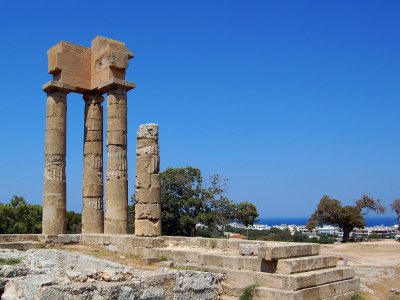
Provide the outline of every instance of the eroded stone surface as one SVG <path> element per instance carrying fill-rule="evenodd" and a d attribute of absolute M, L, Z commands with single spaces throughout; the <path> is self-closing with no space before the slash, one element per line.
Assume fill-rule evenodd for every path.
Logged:
<path fill-rule="evenodd" d="M 158 124 L 144 124 L 139 127 L 137 134 L 136 157 L 136 198 L 137 202 L 135 209 L 135 235 L 140 236 L 145 236 L 149 237 L 160 236 L 162 232 L 161 226 L 160 181 L 159 167 L 160 163 L 158 139 Z"/>
<path fill-rule="evenodd" d="M 2 300 L 21 299 L 143 299 L 217 299 L 223 275 L 190 271 L 169 270 L 151 271 L 136 270 L 104 259 L 99 259 L 81 254 L 57 250 L 40 249 L 23 252 L 12 250 L 0 250 L 1 257 L 22 259 L 22 264 L 14 266 L 0 266 L 0 294 Z"/>

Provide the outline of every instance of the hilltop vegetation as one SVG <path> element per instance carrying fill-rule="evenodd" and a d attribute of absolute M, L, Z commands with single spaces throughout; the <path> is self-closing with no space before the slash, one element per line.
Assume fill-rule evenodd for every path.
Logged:
<path fill-rule="evenodd" d="M 32 205 L 27 203 L 24 197 L 14 195 L 8 204 L 0 203 L 0 234 L 37 234 L 42 232 L 42 205 Z M 80 214 L 68 210 L 67 215 L 67 233 L 80 233 L 81 229 L 81 218 Z"/>

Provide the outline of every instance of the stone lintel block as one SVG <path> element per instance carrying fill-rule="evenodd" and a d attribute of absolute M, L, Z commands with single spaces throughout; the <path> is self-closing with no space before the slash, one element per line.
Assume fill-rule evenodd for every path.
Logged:
<path fill-rule="evenodd" d="M 42 89 L 47 93 L 58 92 L 62 92 L 66 94 L 72 92 L 77 92 L 77 88 L 73 86 L 68 84 L 69 83 L 65 83 L 58 81 L 49 81 L 42 86 Z"/>
<path fill-rule="evenodd" d="M 154 221 L 150 220 L 140 220 L 136 219 L 135 222 L 135 235 L 138 236 L 143 236 L 154 237 L 159 236 L 162 234 L 161 229 L 161 220 Z"/>
<path fill-rule="evenodd" d="M 161 219 L 161 204 L 157 203 L 155 204 L 147 204 L 137 203 L 135 206 L 135 219 L 144 219 L 157 220 Z"/>
<path fill-rule="evenodd" d="M 291 274 L 310 271 L 313 270 L 323 269 L 327 268 L 336 267 L 338 259 L 336 256 L 318 255 L 319 256 L 302 257 L 298 258 L 284 259 L 280 259 L 276 261 L 276 273 L 283 274 Z"/>
<path fill-rule="evenodd" d="M 138 140 L 145 139 L 152 139 L 156 141 L 158 141 L 159 129 L 159 125 L 157 124 L 152 124 L 148 123 L 150 124 L 144 124 L 140 125 L 137 134 L 137 138 Z"/>
<path fill-rule="evenodd" d="M 160 199 L 161 195 L 160 192 L 160 188 L 155 188 L 152 187 L 148 188 L 137 188 L 136 190 L 136 194 L 135 196 L 138 203 L 147 203 L 151 204 L 160 203 Z"/>
<path fill-rule="evenodd" d="M 319 254 L 320 244 L 304 243 L 292 243 L 276 242 L 274 243 L 270 243 L 262 244 L 259 248 L 258 252 L 258 256 L 267 260 L 274 260 L 287 258 L 291 258 L 305 256 L 315 255 Z"/>

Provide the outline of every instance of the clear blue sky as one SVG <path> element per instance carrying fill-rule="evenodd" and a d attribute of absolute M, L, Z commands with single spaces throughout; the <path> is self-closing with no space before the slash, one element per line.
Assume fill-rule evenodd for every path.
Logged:
<path fill-rule="evenodd" d="M 201 169 L 204 175 L 219 173 L 230 180 L 228 195 L 233 200 L 255 202 L 263 217 L 310 216 L 322 195 L 327 194 L 350 204 L 364 192 L 378 198 L 387 206 L 400 195 L 400 1 L 236 1 L 230 0 L 172 1 L 6 1 L 1 4 L 0 30 L 1 34 L 0 187 L 0 201 L 7 203 L 13 194 L 22 195 L 31 203 L 42 203 L 45 118 L 45 94 L 40 87 L 52 78 L 47 73 L 47 49 L 59 41 L 64 40 L 87 46 L 97 34 L 123 41 L 135 54 L 127 74 L 127 79 L 136 83 L 138 88 L 129 93 L 128 146 L 130 195 L 133 193 L 135 180 L 135 133 L 140 123 L 155 122 L 160 124 L 161 168 L 190 165 Z M 81 198 L 83 125 L 84 103 L 80 95 L 69 95 L 67 145 L 68 209 L 81 211 Z"/>

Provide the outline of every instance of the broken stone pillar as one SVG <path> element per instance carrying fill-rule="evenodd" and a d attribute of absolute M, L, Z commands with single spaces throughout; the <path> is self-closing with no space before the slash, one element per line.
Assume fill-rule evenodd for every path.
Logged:
<path fill-rule="evenodd" d="M 145 124 L 140 126 L 137 135 L 136 160 L 136 197 L 137 203 L 135 206 L 135 235 L 151 237 L 162 235 L 161 222 L 160 185 L 159 163 L 160 165 L 158 138 L 158 124 Z"/>
<path fill-rule="evenodd" d="M 124 86 L 118 85 L 113 85 L 108 89 L 107 104 L 107 155 L 106 178 L 106 197 L 105 201 L 106 207 L 104 232 L 107 234 L 127 234 L 128 204 L 127 158 L 127 90 Z"/>
<path fill-rule="evenodd" d="M 44 234 L 60 234 L 65 233 L 66 227 L 65 216 L 66 218 L 66 176 L 65 172 L 66 162 L 66 119 L 67 103 L 66 96 L 68 91 L 56 85 L 50 84 L 44 86 L 44 90 L 47 94 L 46 113 L 45 153 L 44 172 L 43 212 L 42 229 Z"/>
<path fill-rule="evenodd" d="M 84 145 L 84 166 L 82 192 L 82 202 L 83 206 L 82 213 L 82 233 L 103 233 L 104 229 L 103 198 L 103 108 L 101 104 L 103 100 L 102 96 L 98 94 L 84 94 L 85 106 Z"/>

